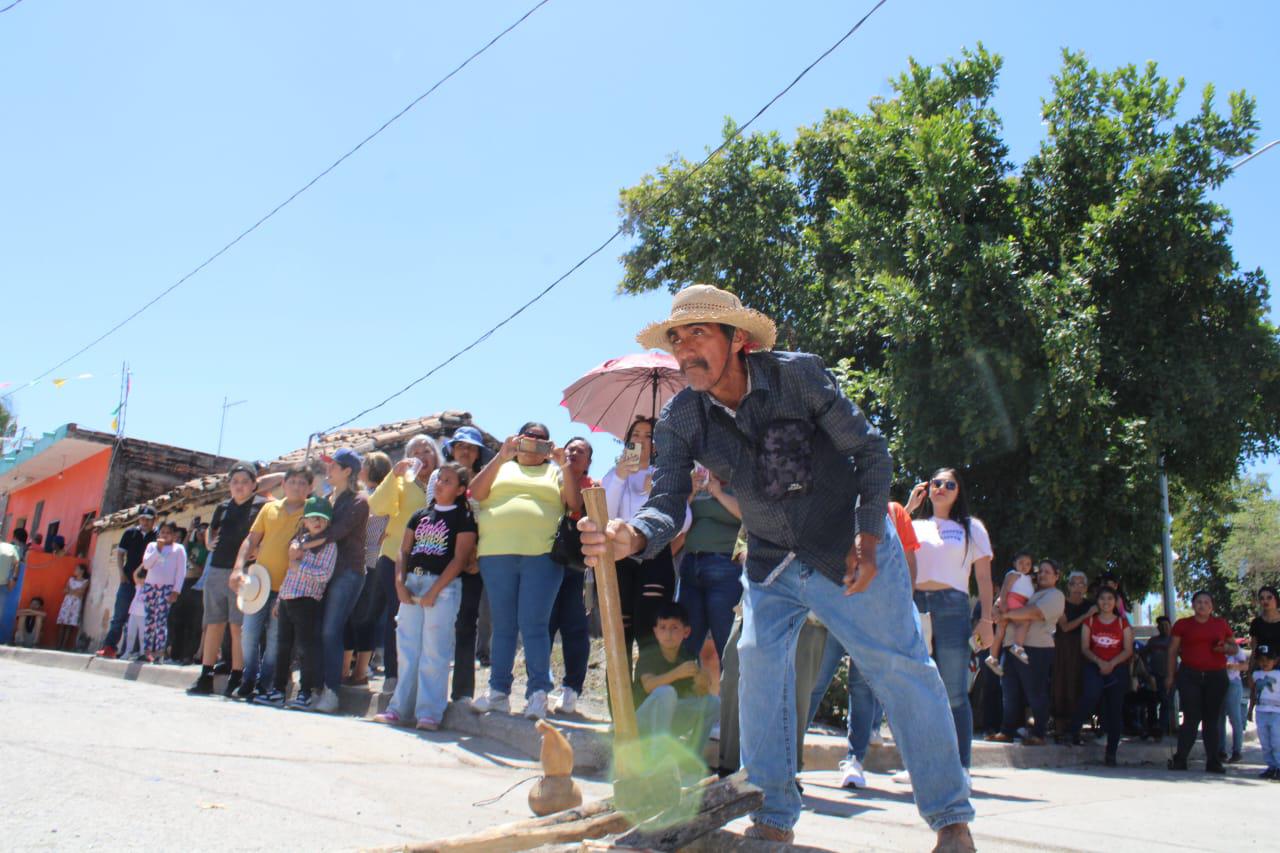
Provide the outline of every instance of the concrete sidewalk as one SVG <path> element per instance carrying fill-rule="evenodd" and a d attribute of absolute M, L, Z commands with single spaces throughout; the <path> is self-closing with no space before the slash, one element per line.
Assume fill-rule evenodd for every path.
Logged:
<path fill-rule="evenodd" d="M 198 668 L 102 659 L 84 654 L 0 646 L 0 659 L 179 689 L 188 688 L 198 674 Z M 975 770 L 990 768 L 1063 768 L 1103 764 L 1103 745 L 1099 742 L 1080 747 L 1050 745 L 1031 747 L 974 740 L 972 764 Z M 444 730 L 495 740 L 530 758 L 538 757 L 541 740 L 532 721 L 512 714 L 475 714 L 465 707 L 451 703 L 441 726 Z M 606 773 L 612 753 L 609 721 L 577 714 L 568 716 L 554 715 L 550 718 L 572 743 L 578 772 L 589 775 Z M 833 771 L 847 750 L 844 736 L 815 728 L 806 737 L 804 759 L 806 771 Z M 1171 738 L 1161 743 L 1125 740 L 1118 753 L 1120 765 L 1163 767 L 1175 747 Z M 368 719 L 385 708 L 391 696 L 362 687 L 342 687 L 339 714 Z M 890 773 L 904 768 L 896 748 L 891 742 L 870 748 L 865 765 L 869 772 Z M 1198 744 L 1192 754 L 1192 763 L 1202 760 L 1204 750 Z M 715 765 L 714 741 L 708 752 L 708 764 Z M 218 676 L 215 681 L 220 690 L 226 678 Z M 1257 741 L 1251 729 L 1248 741 Z"/>

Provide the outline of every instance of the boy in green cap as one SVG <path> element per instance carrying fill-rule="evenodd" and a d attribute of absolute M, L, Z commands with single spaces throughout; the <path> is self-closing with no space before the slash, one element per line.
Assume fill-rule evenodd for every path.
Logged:
<path fill-rule="evenodd" d="M 296 642 L 301 660 L 301 684 L 299 692 L 288 704 L 289 709 L 310 710 L 322 682 L 321 637 L 322 603 L 325 589 L 336 565 L 337 547 L 333 542 L 327 542 L 321 547 L 310 549 L 304 547 L 309 540 L 321 537 L 332 519 L 332 507 L 326 499 L 312 496 L 306 502 L 302 520 L 305 533 L 292 543 L 303 549 L 300 558 L 291 561 L 286 575 L 280 586 L 277 603 L 279 623 L 274 687 L 268 694 L 257 697 L 256 702 L 282 708 L 291 676 L 290 666 Z"/>

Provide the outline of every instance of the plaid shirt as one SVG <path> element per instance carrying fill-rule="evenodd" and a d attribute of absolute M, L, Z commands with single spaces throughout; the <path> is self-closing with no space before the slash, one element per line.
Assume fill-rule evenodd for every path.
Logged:
<path fill-rule="evenodd" d="M 678 534 L 692 488 L 691 470 L 696 460 L 730 486 L 740 505 L 749 537 L 747 573 L 752 582 L 762 583 L 792 554 L 839 583 L 857 531 L 883 537 L 893 465 L 884 437 L 868 423 L 860 409 L 842 395 L 834 379 L 816 356 L 801 353 L 761 352 L 746 356 L 750 389 L 732 417 L 707 394 L 686 387 L 667 404 L 655 429 L 656 467 L 650 499 L 630 522 L 649 541 L 641 558 L 652 558 Z M 787 421 L 804 421 L 813 428 L 811 458 L 806 460 L 813 477 L 807 492 L 779 499 L 764 496 L 755 463 L 762 433 L 769 427 Z"/>
<path fill-rule="evenodd" d="M 319 600 L 323 598 L 326 586 L 334 571 L 337 558 L 337 545 L 329 541 L 322 547 L 306 551 L 299 561 L 291 564 L 279 590 L 278 597 L 285 600 L 307 597 Z"/>

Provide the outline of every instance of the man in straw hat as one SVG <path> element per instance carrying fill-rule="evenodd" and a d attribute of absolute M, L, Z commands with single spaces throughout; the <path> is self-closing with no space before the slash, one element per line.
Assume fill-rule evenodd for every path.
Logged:
<path fill-rule="evenodd" d="M 812 611 L 849 652 L 882 701 L 912 781 L 919 811 L 938 836 L 937 851 L 973 850 L 968 824 L 974 817 L 945 688 L 918 632 L 904 552 L 886 516 L 892 465 L 886 442 L 813 355 L 771 351 L 777 337 L 774 323 L 762 313 L 744 308 L 736 295 L 707 285 L 693 285 L 675 294 L 670 317 L 643 329 L 636 338 L 644 347 L 665 349 L 675 356 L 689 385 L 666 405 L 653 435 L 658 454 L 650 499 L 632 519 L 612 519 L 602 534 L 588 519 L 580 522 L 585 556 L 592 565 L 610 541 L 615 558 L 652 556 L 678 535 L 692 487 L 691 471 L 696 461 L 733 487 L 749 537 L 743 627 L 739 644 L 741 753 L 751 780 L 766 797 L 748 836 L 789 843 L 802 806 L 796 786 L 794 723 L 795 644 L 806 615 Z"/>

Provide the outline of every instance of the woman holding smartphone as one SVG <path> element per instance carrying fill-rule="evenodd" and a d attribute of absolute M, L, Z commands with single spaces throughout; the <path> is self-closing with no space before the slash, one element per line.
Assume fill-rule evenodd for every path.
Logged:
<path fill-rule="evenodd" d="M 962 766 L 970 767 L 973 722 L 968 690 L 970 639 L 974 632 L 969 597 L 971 577 L 976 579 L 981 612 L 977 628 L 982 648 L 989 647 L 993 640 L 992 629 L 993 585 L 991 566 L 993 552 L 985 525 L 969 513 L 967 496 L 957 472 L 950 467 L 937 470 L 928 482 L 914 486 L 905 509 L 915 518 L 912 523 L 920 547 L 916 554 L 917 569 L 914 598 L 917 609 L 930 617 L 932 629 L 932 652 L 948 694 L 956 729 Z"/>
<path fill-rule="evenodd" d="M 628 661 L 632 661 L 632 647 L 653 642 L 652 628 L 657 610 L 663 603 L 674 600 L 676 580 L 672 549 L 668 546 L 652 559 L 643 561 L 633 558 L 617 561 L 617 574 Z M 609 518 L 631 519 L 648 499 L 652 484 L 655 456 L 652 439 L 655 419 L 638 415 L 624 436 L 624 450 L 615 467 L 604 475 L 601 484 L 605 491 Z M 688 531 L 693 517 L 687 508 L 682 534 Z"/>
<path fill-rule="evenodd" d="M 480 572 L 490 601 L 493 625 L 490 678 L 487 692 L 470 704 L 474 712 L 508 711 L 517 638 L 523 638 L 527 673 L 525 717 L 539 720 L 547 715 L 548 694 L 553 687 L 550 665 L 551 641 L 548 627 L 565 569 L 551 559 L 550 553 L 558 525 L 567 507 L 578 507 L 581 501 L 579 483 L 573 478 L 564 478 L 559 467 L 550 463 L 555 449 L 545 425 L 529 421 L 503 443 L 502 449 L 471 482 L 471 497 L 478 503 L 479 553 Z"/>

